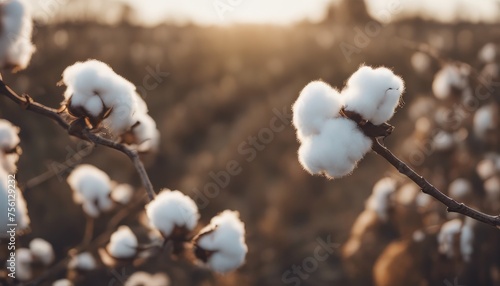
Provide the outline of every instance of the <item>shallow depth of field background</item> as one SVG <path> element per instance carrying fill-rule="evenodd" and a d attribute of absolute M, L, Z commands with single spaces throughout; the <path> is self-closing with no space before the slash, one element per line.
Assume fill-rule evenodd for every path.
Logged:
<path fill-rule="evenodd" d="M 302 87 L 313 79 L 322 79 L 340 88 L 361 63 L 387 66 L 403 77 L 407 85 L 404 99 L 408 105 L 422 94 L 430 94 L 433 73 L 440 68 L 434 61 L 428 74 L 418 75 L 411 66 L 411 55 L 415 52 L 405 40 L 428 44 L 444 52 L 447 56 L 472 64 L 477 63 L 477 52 L 487 42 L 498 42 L 500 38 L 500 25 L 463 22 L 455 23 L 441 23 L 415 18 L 394 21 L 386 25 L 348 60 L 339 48 L 342 42 L 354 45 L 355 27 L 363 29 L 370 20 L 360 1 L 347 1 L 331 8 L 321 22 L 304 21 L 290 25 L 252 25 L 200 26 L 193 24 L 161 24 L 150 27 L 134 25 L 132 8 L 106 0 L 101 9 L 113 11 L 120 20 L 111 25 L 101 23 L 92 11 L 67 18 L 61 9 L 54 23 L 37 22 L 34 40 L 37 50 L 28 69 L 13 75 L 4 75 L 4 79 L 16 92 L 29 94 L 37 101 L 56 107 L 61 100 L 64 87 L 56 86 L 65 67 L 77 61 L 93 58 L 106 62 L 118 73 L 138 86 L 143 86 L 144 77 L 156 69 L 169 75 L 143 94 L 161 133 L 160 150 L 156 157 L 146 159 L 148 172 L 157 191 L 165 187 L 177 189 L 196 198 L 214 180 L 209 174 L 225 170 L 228 162 L 236 160 L 243 169 L 239 175 L 231 177 L 228 184 L 200 210 L 204 222 L 226 208 L 238 210 L 246 225 L 249 250 L 246 265 L 236 272 L 221 278 L 182 263 L 154 261 L 140 267 L 150 271 L 166 271 L 177 285 L 228 285 L 283 285 L 282 274 L 314 253 L 318 238 L 328 238 L 340 245 L 346 241 L 355 218 L 361 211 L 374 183 L 391 169 L 386 162 L 370 153 L 351 177 L 333 181 L 308 175 L 298 163 L 296 153 L 298 146 L 292 125 L 288 124 L 281 132 L 273 133 L 272 139 L 259 150 L 254 149 L 256 155 L 253 160 L 238 148 L 243 143 L 246 150 L 252 149 L 249 139 L 268 127 L 277 110 L 290 114 L 290 108 Z M 59 258 L 80 242 L 84 227 L 83 211 L 73 203 L 68 185 L 56 176 L 24 192 L 32 222 L 32 232 L 19 241 L 24 244 L 37 236 L 52 242 Z M 19 165 L 18 181 L 22 189 L 29 180 L 47 172 L 73 155 L 78 149 L 77 142 L 47 119 L 22 110 L 7 100 L 0 99 L 0 116 L 20 127 L 23 152 Z M 117 152 L 99 147 L 81 161 L 94 164 L 108 173 L 111 178 L 119 182 L 129 182 L 140 189 L 140 182 L 128 158 Z M 319 265 L 300 285 L 348 285 L 341 267 L 340 250 Z M 412 131 L 414 123 L 407 120 L 407 109 L 401 109 L 392 121 L 396 132 L 385 141 L 397 154 L 398 147 Z M 94 275 L 89 285 L 107 285 L 115 276 L 104 270 Z M 98 223 L 97 230 L 101 231 L 110 215 Z M 129 266 L 124 273 L 132 274 L 136 269 Z"/>

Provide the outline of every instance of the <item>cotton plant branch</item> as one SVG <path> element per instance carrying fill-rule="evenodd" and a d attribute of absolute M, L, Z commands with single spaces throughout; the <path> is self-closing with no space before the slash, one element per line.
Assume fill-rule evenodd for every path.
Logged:
<path fill-rule="evenodd" d="M 143 185 L 150 201 L 154 200 L 155 193 L 149 177 L 141 160 L 140 159 L 137 151 L 130 149 L 124 145 L 105 138 L 93 133 L 78 119 L 70 123 L 62 116 L 59 110 L 51 108 L 36 102 L 27 94 L 19 95 L 14 91 L 0 79 L 0 93 L 4 95 L 11 100 L 22 107 L 22 108 L 47 117 L 53 120 L 71 135 L 90 142 L 96 145 L 100 145 L 120 151 L 129 157 L 141 179 Z"/>
<path fill-rule="evenodd" d="M 87 251 L 92 252 L 96 250 L 107 242 L 108 242 L 111 236 L 115 230 L 125 219 L 138 211 L 139 206 L 142 206 L 146 201 L 146 195 L 136 195 L 132 201 L 127 205 L 125 206 L 112 217 L 107 224 L 106 230 L 98 236 L 86 244 L 83 242 L 70 251 L 73 256 Z M 72 258 L 68 255 L 52 266 L 40 276 L 33 280 L 24 284 L 25 285 L 38 285 L 51 277 L 64 270 Z"/>
<path fill-rule="evenodd" d="M 410 179 L 421 188 L 422 192 L 433 197 L 447 207 L 447 211 L 461 214 L 476 220 L 496 227 L 500 229 L 500 215 L 494 216 L 483 213 L 453 199 L 444 194 L 430 183 L 422 176 L 417 173 L 395 155 L 386 147 L 380 142 L 379 138 L 384 138 L 391 134 L 394 128 L 393 126 L 385 123 L 379 126 L 376 126 L 366 121 L 360 120 L 359 114 L 344 112 L 343 115 L 355 121 L 364 133 L 372 139 L 372 150 L 383 158 L 398 170 L 403 175 Z"/>

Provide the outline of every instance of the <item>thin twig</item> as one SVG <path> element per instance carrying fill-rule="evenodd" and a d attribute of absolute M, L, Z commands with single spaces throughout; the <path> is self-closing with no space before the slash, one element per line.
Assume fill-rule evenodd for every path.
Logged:
<path fill-rule="evenodd" d="M 88 215 L 86 215 L 86 222 L 84 234 L 81 244 L 82 247 L 87 247 L 85 246 L 89 245 L 92 240 L 94 232 L 94 218 Z"/>
<path fill-rule="evenodd" d="M 72 128 L 72 125 L 63 118 L 58 110 L 50 108 L 42 104 L 36 102 L 29 96 L 25 94 L 21 96 L 16 93 L 1 80 L 0 81 L 0 92 L 23 108 L 47 117 L 55 121 L 70 134 L 83 140 L 89 141 L 97 145 L 102 145 L 119 151 L 128 156 L 133 163 L 139 175 L 147 193 L 149 199 L 153 200 L 155 196 L 155 192 L 142 162 L 139 157 L 138 153 L 134 150 L 130 149 L 124 145 L 102 137 L 89 131 L 88 129 L 82 129 Z"/>
<path fill-rule="evenodd" d="M 486 214 L 476 210 L 447 196 L 436 188 L 420 175 L 418 174 L 402 161 L 398 158 L 388 149 L 380 143 L 378 139 L 372 138 L 373 143 L 372 150 L 382 157 L 397 169 L 402 174 L 409 178 L 419 186 L 423 192 L 433 197 L 446 206 L 448 212 L 456 212 L 474 219 L 481 222 L 500 228 L 500 216 L 494 216 Z"/>

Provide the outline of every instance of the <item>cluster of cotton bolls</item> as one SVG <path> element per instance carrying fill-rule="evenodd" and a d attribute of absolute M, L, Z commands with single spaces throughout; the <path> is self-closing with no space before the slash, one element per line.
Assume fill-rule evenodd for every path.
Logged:
<path fill-rule="evenodd" d="M 83 62 L 78 62 L 64 69 L 62 83 L 68 87 L 64 93 L 65 99 L 62 103 L 71 115 L 78 118 L 85 118 L 94 130 L 102 125 L 115 137 L 119 138 L 126 144 L 134 145 L 141 152 L 155 151 L 158 146 L 159 136 L 155 121 L 149 116 L 147 106 L 141 96 L 137 93 L 134 85 L 126 79 L 115 73 L 111 67 L 104 63 L 96 60 L 90 60 Z"/>
<path fill-rule="evenodd" d="M 398 148 L 398 152 L 409 165 L 452 199 L 489 214 L 497 214 L 500 207 L 500 144 L 499 95 L 496 83 L 500 77 L 498 71 L 498 45 L 488 44 L 479 53 L 479 68 L 456 62 L 444 64 L 429 84 L 429 93 L 420 94 L 410 102 L 409 113 L 410 120 L 415 122 L 414 132 Z M 396 280 L 400 277 L 418 277 L 420 284 L 439 284 L 447 277 L 461 275 L 472 284 L 499 284 L 500 279 L 496 272 L 481 274 L 481 269 L 497 268 L 496 255 L 500 249 L 498 243 L 500 235 L 496 229 L 454 212 L 448 213 L 443 205 L 424 193 L 412 182 L 397 180 L 401 187 L 394 190 L 385 178 L 375 184 L 374 189 L 365 206 L 365 210 L 358 216 L 344 251 L 344 263 L 362 271 L 353 272 L 353 277 L 362 276 L 376 285 L 388 285 L 383 282 L 390 278 L 390 285 L 402 285 L 409 280 Z M 398 268 L 399 274 L 394 276 L 392 265 L 398 265 L 403 262 L 413 266 Z M 481 70 L 479 75 L 472 77 L 472 70 Z M 434 273 L 424 273 L 429 268 L 433 269 Z M 426 261 L 425 266 L 421 265 L 421 261 Z M 352 257 L 363 257 L 357 260 Z"/>
<path fill-rule="evenodd" d="M 15 174 L 17 170 L 17 162 L 19 158 L 20 150 L 19 146 L 20 140 L 18 134 L 20 129 L 6 120 L 0 118 L 0 215 L 0 238 L 5 238 L 10 236 L 8 232 L 10 229 L 9 224 L 17 224 L 16 231 L 25 231 L 29 226 L 30 220 L 25 199 L 15 180 Z M 11 208 L 15 200 L 15 217 L 9 217 L 8 213 L 12 213 Z M 8 219 L 15 219 L 14 222 Z"/>
<path fill-rule="evenodd" d="M 367 66 L 362 66 L 350 77 L 345 88 L 340 92 L 323 82 L 315 81 L 308 84 L 301 92 L 293 107 L 293 123 L 297 131 L 297 137 L 301 144 L 298 153 L 300 162 L 305 169 L 312 174 L 323 174 L 331 178 L 343 177 L 351 173 L 355 168 L 357 164 L 371 148 L 372 141 L 358 127 L 356 122 L 342 115 L 343 111 L 354 113 L 375 125 L 379 125 L 386 122 L 392 117 L 404 91 L 404 82 L 389 69 L 381 67 L 375 69 Z"/>
<path fill-rule="evenodd" d="M 0 3 L 0 25 L 1 29 L 0 36 L 0 68 L 5 69 L 19 70 L 24 69 L 28 65 L 35 48 L 31 42 L 31 38 L 33 26 L 29 9 L 24 0 L 7 0 Z"/>
<path fill-rule="evenodd" d="M 55 256 L 52 246 L 48 241 L 38 238 L 32 240 L 29 244 L 29 248 L 20 248 L 16 249 L 16 278 L 21 281 L 27 281 L 35 277 L 35 273 L 43 270 L 54 262 Z"/>
<path fill-rule="evenodd" d="M 454 219 L 447 222 L 442 225 L 439 233 L 437 237 L 438 243 L 438 249 L 440 253 L 445 254 L 449 258 L 453 258 L 461 254 L 463 260 L 467 262 L 470 261 L 473 250 L 474 232 L 473 228 L 475 221 L 467 217 L 464 222 L 459 219 Z M 458 239 L 459 243 L 458 252 L 455 246 L 457 245 L 456 240 Z"/>
<path fill-rule="evenodd" d="M 132 198 L 134 190 L 129 184 L 118 184 L 112 181 L 107 174 L 93 165 L 86 164 L 82 164 L 75 167 L 66 179 L 73 192 L 73 199 L 76 204 L 81 204 L 84 211 L 87 215 L 94 218 L 98 217 L 102 213 L 111 210 L 116 202 L 125 206 Z"/>
<path fill-rule="evenodd" d="M 239 267 L 244 263 L 247 250 L 244 225 L 241 221 L 237 212 L 227 210 L 212 218 L 210 225 L 201 230 L 193 240 L 195 253 L 196 257 L 210 268 L 218 272 L 227 272 L 235 269 Z M 195 203 L 192 199 L 178 191 L 173 191 L 166 189 L 159 193 L 157 197 L 150 203 L 146 206 L 146 210 L 150 225 L 159 232 L 167 240 L 171 240 L 175 243 L 182 243 L 188 241 L 187 236 L 194 230 L 198 223 L 199 217 L 198 209 Z"/>

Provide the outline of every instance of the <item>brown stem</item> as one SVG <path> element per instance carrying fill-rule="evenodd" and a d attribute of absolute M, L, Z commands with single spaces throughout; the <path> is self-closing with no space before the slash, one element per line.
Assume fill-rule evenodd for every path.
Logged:
<path fill-rule="evenodd" d="M 154 190 L 144 166 L 139 157 L 137 152 L 128 148 L 124 145 L 110 140 L 90 132 L 87 128 L 82 129 L 74 128 L 59 114 L 58 110 L 50 108 L 34 101 L 30 96 L 26 95 L 21 96 L 17 94 L 0 79 L 0 92 L 23 108 L 47 117 L 55 121 L 63 128 L 69 132 L 69 134 L 84 140 L 89 141 L 97 145 L 102 145 L 119 151 L 128 156 L 133 163 L 139 175 L 147 193 L 149 200 L 153 200 L 155 196 Z"/>
<path fill-rule="evenodd" d="M 399 172 L 407 177 L 417 184 L 421 188 L 423 192 L 433 197 L 446 206 L 448 212 L 456 212 L 474 219 L 481 222 L 500 228 L 500 216 L 494 216 L 486 214 L 469 207 L 467 205 L 458 202 L 447 196 L 436 188 L 420 175 L 418 174 L 402 161 L 394 155 L 391 151 L 381 144 L 377 138 L 372 138 L 373 143 L 372 150 L 382 157 L 397 169 Z"/>
<path fill-rule="evenodd" d="M 94 218 L 88 215 L 86 215 L 86 222 L 84 234 L 83 238 L 81 243 L 82 247 L 86 247 L 92 241 L 94 230 Z"/>

